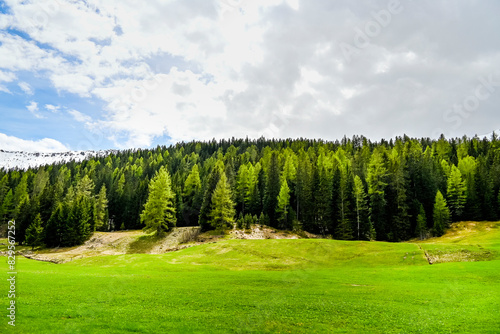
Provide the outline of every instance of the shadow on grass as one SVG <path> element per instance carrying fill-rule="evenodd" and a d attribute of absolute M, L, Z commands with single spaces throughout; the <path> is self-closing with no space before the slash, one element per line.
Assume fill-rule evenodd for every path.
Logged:
<path fill-rule="evenodd" d="M 152 234 L 144 235 L 137 238 L 134 242 L 130 243 L 127 250 L 127 254 L 140 254 L 149 253 L 159 241 L 165 238 L 168 235 L 166 234 L 159 236 L 155 233 Z"/>

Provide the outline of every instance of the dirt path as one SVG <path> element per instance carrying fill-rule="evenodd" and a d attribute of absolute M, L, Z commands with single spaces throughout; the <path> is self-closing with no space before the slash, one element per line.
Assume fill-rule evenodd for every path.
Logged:
<path fill-rule="evenodd" d="M 434 264 L 433 263 L 430 257 L 427 252 L 428 251 L 426 251 L 422 248 L 420 244 L 418 244 L 416 245 L 420 248 L 419 249 L 423 251 L 427 260 L 430 265 Z"/>
<path fill-rule="evenodd" d="M 249 230 L 231 230 L 227 236 L 215 235 L 211 232 L 200 233 L 200 227 L 176 227 L 169 233 L 164 236 L 160 237 L 150 234 L 145 234 L 142 230 L 111 232 L 97 232 L 86 242 L 80 246 L 69 248 L 62 248 L 46 249 L 36 252 L 25 251 L 22 255 L 28 258 L 36 260 L 58 263 L 62 263 L 82 258 L 103 255 L 116 255 L 142 253 L 149 254 L 161 254 L 211 242 L 216 242 L 221 239 L 298 239 L 301 237 L 291 232 L 280 231 L 261 225 L 255 225 Z M 319 237 L 311 234 L 306 236 L 311 238 Z"/>
<path fill-rule="evenodd" d="M 36 253 L 30 252 L 24 252 L 22 255 L 28 258 L 36 260 L 58 263 L 62 263 L 86 257 L 105 255 L 118 255 L 134 253 L 140 253 L 159 254 L 179 249 L 181 244 L 194 240 L 199 233 L 199 228 L 187 227 L 174 228 L 173 231 L 167 234 L 162 238 L 157 238 L 152 235 L 149 235 L 140 230 L 112 232 L 95 232 L 93 236 L 81 246 L 66 248 L 60 248 L 46 249 Z"/>

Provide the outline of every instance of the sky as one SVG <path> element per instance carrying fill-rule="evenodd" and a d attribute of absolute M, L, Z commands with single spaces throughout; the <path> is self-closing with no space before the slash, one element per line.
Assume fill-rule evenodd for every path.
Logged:
<path fill-rule="evenodd" d="M 500 128 L 500 22 L 500 2 L 495 0 L 392 0 L 386 1 L 316 0 L 42 0 L 0 0 L 0 149 L 11 151 L 56 152 L 79 150 L 146 148 L 186 141 L 231 138 L 317 138 L 333 140 L 360 134 L 377 141 L 401 136 L 438 138 L 443 133 L 447 138 L 490 134 Z"/>

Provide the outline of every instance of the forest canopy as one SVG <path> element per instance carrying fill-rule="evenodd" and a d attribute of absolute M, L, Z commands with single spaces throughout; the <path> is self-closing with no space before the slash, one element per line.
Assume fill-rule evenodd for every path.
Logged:
<path fill-rule="evenodd" d="M 346 240 L 370 240 L 399 241 L 442 234 L 450 222 L 465 220 L 498 220 L 500 216 L 500 142 L 495 134 L 490 138 L 418 139 L 403 137 L 373 143 L 362 135 L 333 142 L 306 139 L 258 140 L 236 139 L 202 142 L 195 141 L 157 148 L 118 151 L 104 157 L 22 170 L 0 170 L 0 223 L 5 226 L 9 220 L 16 219 L 16 242 L 51 246 L 70 246 L 82 243 L 97 231 L 148 228 L 148 216 L 156 222 L 154 226 L 159 232 L 175 226 L 201 226 L 203 230 L 232 228 L 233 224 L 243 227 L 258 223 L 285 230 L 306 231 Z M 162 217 L 154 217 L 153 212 L 161 212 Z"/>

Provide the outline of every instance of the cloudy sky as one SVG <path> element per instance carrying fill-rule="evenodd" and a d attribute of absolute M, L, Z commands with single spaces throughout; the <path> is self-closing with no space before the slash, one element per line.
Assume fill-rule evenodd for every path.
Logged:
<path fill-rule="evenodd" d="M 376 140 L 406 134 L 413 137 L 436 137 L 443 133 L 446 137 L 485 135 L 500 127 L 500 2 L 495 0 L 424 1 L 280 0 L 0 0 L 0 150 L 54 151 L 143 147 L 200 139 L 239 137 L 303 137 L 333 140 L 357 134 Z"/>

